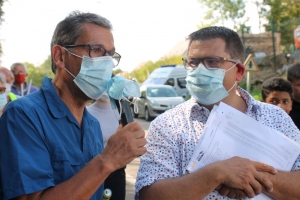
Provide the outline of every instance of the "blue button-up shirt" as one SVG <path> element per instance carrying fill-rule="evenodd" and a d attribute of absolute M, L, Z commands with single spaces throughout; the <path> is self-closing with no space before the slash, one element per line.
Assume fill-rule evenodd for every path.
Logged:
<path fill-rule="evenodd" d="M 102 135 L 98 121 L 85 109 L 82 120 L 82 126 L 80 126 L 64 102 L 60 99 L 53 86 L 50 78 L 44 77 L 42 88 L 38 91 L 9 103 L 5 111 L 0 119 L 0 189 L 0 198 L 7 199 L 39 191 L 58 184 L 70 178 L 83 168 L 86 164 L 103 150 L 103 146 Z M 91 199 L 102 199 L 103 183 Z"/>

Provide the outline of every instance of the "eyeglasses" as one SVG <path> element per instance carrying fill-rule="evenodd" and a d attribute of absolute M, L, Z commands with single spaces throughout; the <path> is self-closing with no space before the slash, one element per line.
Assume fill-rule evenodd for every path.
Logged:
<path fill-rule="evenodd" d="M 1 94 L 5 93 L 6 89 L 6 87 L 0 87 L 0 94 Z"/>
<path fill-rule="evenodd" d="M 121 58 L 121 55 L 116 52 L 112 51 L 109 51 L 102 47 L 101 45 L 97 44 L 77 44 L 75 45 L 64 45 L 63 47 L 67 48 L 84 47 L 88 46 L 89 48 L 89 56 L 92 58 L 101 57 L 106 55 L 107 54 L 113 58 L 113 61 L 116 67 L 119 63 Z"/>
<path fill-rule="evenodd" d="M 182 58 L 184 66 L 187 70 L 193 70 L 197 69 L 200 63 L 204 63 L 203 64 L 207 69 L 211 70 L 215 70 L 221 68 L 223 61 L 227 61 L 235 63 L 237 63 L 240 61 L 233 59 L 227 58 L 215 56 L 211 56 L 211 57 L 198 58 L 192 57 L 188 57 Z"/>

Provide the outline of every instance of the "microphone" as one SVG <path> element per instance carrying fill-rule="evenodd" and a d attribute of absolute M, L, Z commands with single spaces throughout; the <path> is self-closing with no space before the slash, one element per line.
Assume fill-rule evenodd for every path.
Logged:
<path fill-rule="evenodd" d="M 115 103 L 118 109 L 119 113 L 121 113 L 121 118 L 120 122 L 121 122 L 123 126 L 127 125 L 127 124 L 132 122 L 134 121 L 132 113 L 130 107 L 129 102 L 123 99 L 121 99 L 119 105 L 119 100 L 115 100 Z M 120 108 L 120 103 L 121 105 L 122 108 Z"/>

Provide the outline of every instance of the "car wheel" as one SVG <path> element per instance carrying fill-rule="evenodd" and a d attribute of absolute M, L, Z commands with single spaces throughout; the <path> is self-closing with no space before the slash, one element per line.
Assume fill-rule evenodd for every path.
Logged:
<path fill-rule="evenodd" d="M 145 119 L 146 121 L 150 121 L 151 120 L 151 116 L 150 116 L 147 106 L 145 109 Z"/>
<path fill-rule="evenodd" d="M 132 115 L 134 118 L 138 118 L 138 112 L 137 115 L 134 111 L 134 107 L 132 106 L 130 107 L 132 114 Z"/>

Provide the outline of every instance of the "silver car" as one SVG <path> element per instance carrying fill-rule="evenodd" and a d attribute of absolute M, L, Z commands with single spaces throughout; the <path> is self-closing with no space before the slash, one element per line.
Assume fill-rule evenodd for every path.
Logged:
<path fill-rule="evenodd" d="M 185 101 L 184 98 L 178 95 L 174 88 L 168 85 L 146 85 L 141 87 L 141 97 L 137 98 L 134 100 L 138 107 L 138 113 L 133 113 L 134 117 L 138 117 L 138 115 L 143 115 L 147 121 L 149 121 L 153 118 L 159 115 L 167 110 L 172 108 L 181 103 Z"/>

